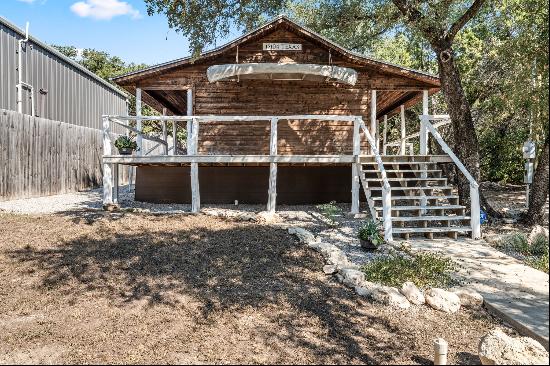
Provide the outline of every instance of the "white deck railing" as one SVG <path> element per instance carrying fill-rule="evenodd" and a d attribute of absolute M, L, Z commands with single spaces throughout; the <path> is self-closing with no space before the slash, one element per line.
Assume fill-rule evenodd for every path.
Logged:
<path fill-rule="evenodd" d="M 353 166 L 354 172 L 359 161 L 360 147 L 359 124 L 355 122 L 361 117 L 353 116 L 331 115 L 295 115 L 273 116 L 221 116 L 217 115 L 197 116 L 113 116 L 107 115 L 103 117 L 104 141 L 104 156 L 111 157 L 112 143 L 111 124 L 113 123 L 134 132 L 138 137 L 138 156 L 130 158 L 118 157 L 108 163 L 104 162 L 104 204 L 116 203 L 118 182 L 118 164 L 130 163 L 139 160 L 147 163 L 148 153 L 154 149 L 143 152 L 142 139 L 150 140 L 165 147 L 164 152 L 171 150 L 172 155 L 176 155 L 176 139 L 173 137 L 173 147 L 168 148 L 166 123 L 172 123 L 173 135 L 175 135 L 177 122 L 187 122 L 187 154 L 191 168 L 192 211 L 197 213 L 200 209 L 200 196 L 198 170 L 198 161 L 205 156 L 198 154 L 198 141 L 200 122 L 265 121 L 270 123 L 269 155 L 219 155 L 219 162 L 244 161 L 243 158 L 249 161 L 255 160 L 264 162 L 265 158 L 269 158 L 270 172 L 267 211 L 274 212 L 276 205 L 276 187 L 277 163 L 285 160 L 286 156 L 277 154 L 277 138 L 278 120 L 298 120 L 341 121 L 354 122 L 354 147 L 353 155 L 336 155 L 322 156 L 318 155 L 294 156 L 291 162 L 322 162 L 356 162 Z M 144 133 L 142 129 L 143 121 L 154 121 L 162 123 L 163 139 Z M 359 187 L 356 182 L 354 173 L 352 195 L 352 211 L 358 210 L 359 196 Z M 176 162 L 180 156 L 164 157 L 167 163 Z M 371 146 L 376 146 L 370 133 L 367 137 Z M 129 121 L 136 121 L 136 127 L 130 126 Z"/>
<path fill-rule="evenodd" d="M 444 140 L 435 127 L 430 121 L 435 119 L 439 116 L 421 115 L 421 137 L 424 136 L 421 140 L 421 151 L 424 147 L 424 154 L 427 153 L 429 134 L 432 134 L 445 153 L 449 156 L 460 171 L 467 179 L 470 184 L 470 194 L 471 204 L 470 211 L 472 236 L 475 240 L 481 238 L 480 217 L 479 185 L 463 164 Z"/>

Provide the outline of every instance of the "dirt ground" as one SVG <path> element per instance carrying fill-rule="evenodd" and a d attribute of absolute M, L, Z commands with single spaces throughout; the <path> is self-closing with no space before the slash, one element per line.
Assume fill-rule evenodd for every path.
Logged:
<path fill-rule="evenodd" d="M 37 216 L 0 213 L 0 359 L 0 363 L 340 363 L 430 363 L 432 359 L 432 339 L 443 336 L 449 343 L 451 363 L 478 364 L 477 347 L 479 337 L 497 324 L 486 313 L 463 310 L 451 316 L 423 307 L 401 312 L 369 303 L 321 272 L 322 260 L 316 253 L 298 243 L 282 229 L 254 223 L 229 221 L 204 215 L 110 214 L 96 211 Z"/>

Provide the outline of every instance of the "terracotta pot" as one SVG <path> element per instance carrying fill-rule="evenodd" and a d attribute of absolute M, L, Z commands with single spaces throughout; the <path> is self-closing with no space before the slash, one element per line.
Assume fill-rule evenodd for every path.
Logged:
<path fill-rule="evenodd" d="M 122 155 L 132 155 L 133 153 L 133 149 L 131 148 L 118 148 L 119 154 Z"/>
<path fill-rule="evenodd" d="M 373 251 L 377 250 L 378 247 L 369 240 L 366 240 L 360 239 L 360 243 L 362 248 L 368 251 Z"/>

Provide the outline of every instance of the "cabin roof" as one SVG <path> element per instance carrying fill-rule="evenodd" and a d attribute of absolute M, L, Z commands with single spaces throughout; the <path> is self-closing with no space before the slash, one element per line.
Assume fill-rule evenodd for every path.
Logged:
<path fill-rule="evenodd" d="M 224 45 L 205 52 L 196 58 L 186 57 L 160 64 L 151 67 L 117 76 L 111 79 L 120 85 L 128 85 L 135 81 L 172 70 L 186 65 L 190 65 L 216 57 L 227 52 L 252 39 L 258 38 L 270 32 L 279 27 L 285 26 L 307 39 L 313 40 L 353 63 L 360 65 L 369 66 L 383 72 L 425 83 L 427 88 L 440 88 L 440 82 L 438 77 L 429 73 L 408 68 L 384 61 L 379 60 L 347 49 L 338 45 L 317 33 L 306 28 L 289 19 L 288 17 L 281 15 L 256 29 L 249 32 Z"/>

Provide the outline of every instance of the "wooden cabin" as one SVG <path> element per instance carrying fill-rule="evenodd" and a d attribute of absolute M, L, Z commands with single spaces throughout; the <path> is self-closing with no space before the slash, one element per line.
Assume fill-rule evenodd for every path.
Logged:
<path fill-rule="evenodd" d="M 119 164 L 136 165 L 135 200 L 162 203 L 192 203 L 194 211 L 198 211 L 201 203 L 267 203 L 269 212 L 275 210 L 275 204 L 310 204 L 334 201 L 352 203 L 352 211 L 358 212 L 360 199 L 367 200 L 372 214 L 382 211 L 390 219 L 391 209 L 387 212 L 388 201 L 390 179 L 379 156 L 397 163 L 398 156 L 406 156 L 407 136 L 395 143 L 401 154 L 387 158 L 386 124 L 388 118 L 422 101 L 426 124 L 438 118 L 428 114 L 428 96 L 440 89 L 439 77 L 378 60 L 349 51 L 282 16 L 225 45 L 202 54 L 195 59 L 183 58 L 118 77 L 113 80 L 122 88 L 135 95 L 137 100 L 136 117 L 106 116 L 104 120 L 106 136 L 104 163 L 107 177 L 105 203 L 116 201 L 116 191 L 111 195 L 112 172 Z M 165 154 L 152 156 L 143 150 L 130 157 L 111 155 L 109 132 L 112 124 L 126 124 L 135 119 L 139 146 L 144 137 L 165 145 Z M 451 163 L 449 156 L 431 156 L 422 151 L 420 156 L 407 158 L 409 166 L 420 166 L 429 171 L 432 164 Z M 166 130 L 187 129 L 187 150 L 179 150 L 173 143 L 170 148 Z M 162 136 L 152 137 L 140 133 L 144 119 L 162 124 Z M 161 112 L 161 117 L 141 117 L 141 101 Z M 427 124 L 420 133 L 421 149 L 427 150 Z M 375 201 L 385 204 L 384 208 L 376 209 Z M 359 194 L 361 184 L 365 195 Z M 402 192 L 410 193 L 404 185 Z"/>

